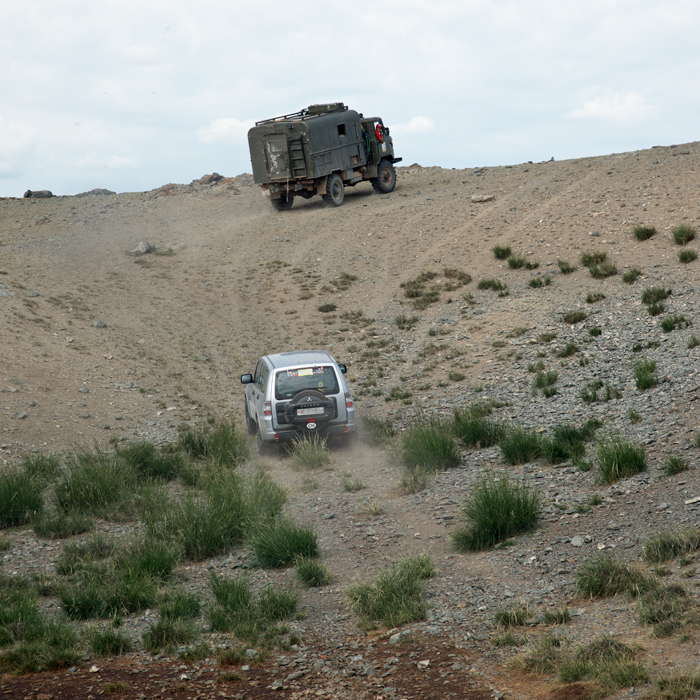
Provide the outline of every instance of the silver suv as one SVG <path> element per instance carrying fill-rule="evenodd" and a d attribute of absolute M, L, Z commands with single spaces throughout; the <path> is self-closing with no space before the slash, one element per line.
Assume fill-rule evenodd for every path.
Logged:
<path fill-rule="evenodd" d="M 249 373 L 241 375 L 241 383 L 245 385 L 245 414 L 248 433 L 257 435 L 258 446 L 262 451 L 267 446 L 284 441 L 289 441 L 304 435 L 340 436 L 349 439 L 355 436 L 355 415 L 354 402 L 343 375 L 346 371 L 345 365 L 339 364 L 325 351 L 314 350 L 281 353 L 260 357 L 253 375 Z"/>

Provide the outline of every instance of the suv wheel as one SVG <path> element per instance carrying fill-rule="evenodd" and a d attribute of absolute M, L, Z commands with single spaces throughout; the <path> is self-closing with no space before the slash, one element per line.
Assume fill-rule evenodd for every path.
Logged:
<path fill-rule="evenodd" d="M 371 182 L 374 189 L 379 192 L 385 194 L 392 192 L 394 190 L 396 182 L 396 174 L 394 166 L 392 162 L 386 159 L 382 159 L 378 164 L 377 177 L 372 179 Z"/>
<path fill-rule="evenodd" d="M 245 416 L 247 431 L 249 435 L 254 435 L 257 431 L 257 426 L 250 416 L 247 403 L 246 401 L 245 410 Z"/>
<path fill-rule="evenodd" d="M 341 178 L 336 172 L 327 177 L 326 194 L 322 196 L 324 200 L 336 206 L 340 206 L 344 200 L 345 190 L 343 182 Z"/>

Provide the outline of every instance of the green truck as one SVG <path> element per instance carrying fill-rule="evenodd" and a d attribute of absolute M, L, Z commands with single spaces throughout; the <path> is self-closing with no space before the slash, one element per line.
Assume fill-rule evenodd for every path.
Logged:
<path fill-rule="evenodd" d="M 368 118 L 340 103 L 312 105 L 298 112 L 257 122 L 248 134 L 254 181 L 262 186 L 262 194 L 269 197 L 272 204 L 278 210 L 290 209 L 296 196 L 308 198 L 318 194 L 335 207 L 344 203 L 345 187 L 369 180 L 376 191 L 383 193 L 393 192 L 396 181 L 395 164 L 403 160 L 394 156 L 393 142 L 388 129 L 378 117 Z"/>

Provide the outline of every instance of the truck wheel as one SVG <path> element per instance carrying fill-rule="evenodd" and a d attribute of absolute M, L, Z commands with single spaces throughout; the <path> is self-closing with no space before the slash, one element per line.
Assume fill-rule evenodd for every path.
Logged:
<path fill-rule="evenodd" d="M 279 211 L 285 211 L 291 209 L 293 205 L 294 195 L 290 193 L 283 194 L 278 198 L 274 198 L 270 200 L 274 208 Z"/>
<path fill-rule="evenodd" d="M 378 165 L 377 177 L 372 179 L 371 182 L 373 187 L 376 191 L 384 194 L 392 192 L 394 190 L 396 182 L 396 174 L 394 166 L 392 162 L 383 158 Z"/>
<path fill-rule="evenodd" d="M 344 200 L 345 190 L 343 182 L 341 178 L 336 172 L 327 177 L 326 194 L 322 196 L 324 200 L 336 206 L 340 206 Z"/>

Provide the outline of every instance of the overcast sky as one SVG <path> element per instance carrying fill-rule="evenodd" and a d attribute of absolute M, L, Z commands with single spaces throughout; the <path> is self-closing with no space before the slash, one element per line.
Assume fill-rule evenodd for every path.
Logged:
<path fill-rule="evenodd" d="M 56 194 L 73 194 L 101 186 L 118 192 L 148 190 L 170 182 L 187 182 L 213 171 L 229 176 L 251 171 L 246 134 L 254 121 L 296 111 L 313 103 L 341 101 L 368 116 L 381 116 L 391 128 L 397 154 L 408 164 L 471 167 L 592 156 L 700 140 L 700 1 L 684 0 L 387 0 L 360 3 L 307 0 L 89 0 L 26 0 L 10 6 L 6 0 L 0 29 L 0 196 L 21 196 L 26 189 L 50 189 Z"/>

